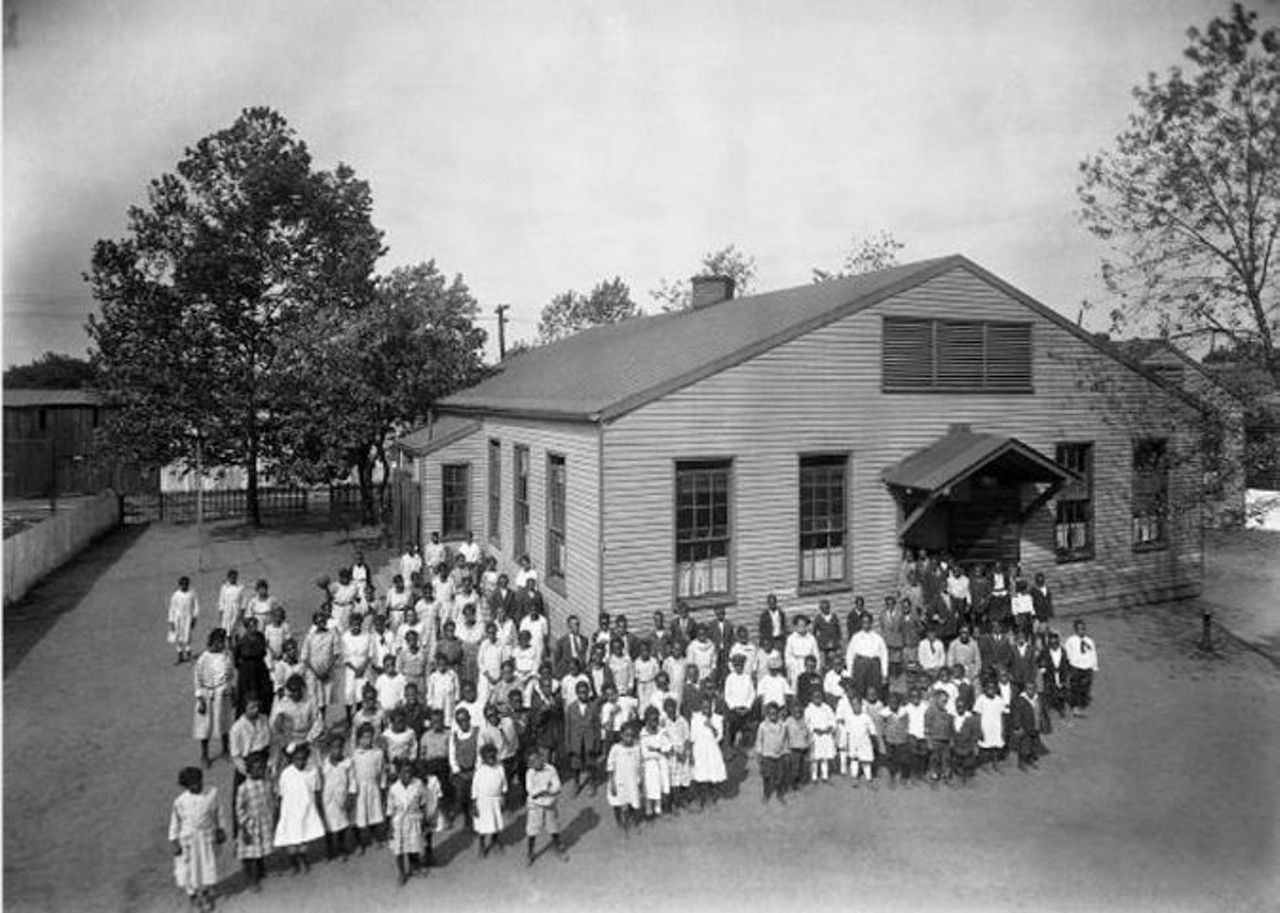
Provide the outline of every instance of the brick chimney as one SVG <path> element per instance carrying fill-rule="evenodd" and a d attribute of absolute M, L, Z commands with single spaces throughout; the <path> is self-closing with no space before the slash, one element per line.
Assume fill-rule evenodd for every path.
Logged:
<path fill-rule="evenodd" d="M 700 275 L 692 278 L 692 308 L 697 309 L 732 299 L 735 292 L 735 284 L 732 277 L 719 275 Z"/>

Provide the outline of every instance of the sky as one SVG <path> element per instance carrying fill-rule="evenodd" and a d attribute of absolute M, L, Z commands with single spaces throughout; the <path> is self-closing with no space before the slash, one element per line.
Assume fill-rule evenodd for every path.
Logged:
<path fill-rule="evenodd" d="M 1085 324 L 1104 329 L 1107 306 L 1097 271 L 1102 249 L 1077 221 L 1077 165 L 1124 129 L 1133 86 L 1179 62 L 1187 28 L 1228 12 L 1228 4 L 1200 0 L 1029 2 L 1025 0 L 850 0 L 618 2 L 591 0 L 402 2 L 398 0 L 8 0 L 3 65 L 3 364 L 23 363 L 49 350 L 83 355 L 89 345 L 82 323 L 95 306 L 83 278 L 95 239 L 125 235 L 127 207 L 144 202 L 148 181 L 173 169 L 187 146 L 232 123 L 243 108 L 265 105 L 280 111 L 309 146 L 317 169 L 346 162 L 370 183 L 388 251 L 378 269 L 433 259 L 447 274 L 461 273 L 482 305 L 484 326 L 496 340 L 495 305 L 510 303 L 508 340 L 534 337 L 539 310 L 557 293 L 621 275 L 643 308 L 661 279 L 688 279 L 704 253 L 732 244 L 756 258 L 760 291 L 806 283 L 813 267 L 837 268 L 854 239 L 888 229 L 905 245 L 902 261 L 960 252 L 1074 320 L 1084 299 L 1097 302 Z M 1280 5 L 1261 0 L 1264 19 L 1280 19 Z"/>

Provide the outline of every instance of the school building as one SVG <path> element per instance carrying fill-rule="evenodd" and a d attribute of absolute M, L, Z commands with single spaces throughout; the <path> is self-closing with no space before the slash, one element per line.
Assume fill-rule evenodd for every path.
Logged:
<path fill-rule="evenodd" d="M 1060 611 L 1131 604 L 1195 595 L 1202 581 L 1197 424 L 1205 411 L 1199 400 L 960 255 L 737 299 L 728 279 L 695 278 L 693 308 L 592 329 L 504 361 L 494 377 L 442 401 L 431 425 L 406 441 L 421 485 L 423 539 L 435 530 L 456 541 L 470 529 L 507 570 L 526 552 L 538 567 L 553 623 L 577 612 L 590 627 L 599 609 L 625 613 L 643 629 L 651 612 L 684 600 L 698 617 L 723 604 L 732 619 L 754 622 L 771 592 L 785 608 L 813 608 L 822 596 L 846 612 L 858 593 L 874 608 L 895 586 L 905 547 L 946 551 L 966 561 L 1014 561 L 1048 576 Z"/>

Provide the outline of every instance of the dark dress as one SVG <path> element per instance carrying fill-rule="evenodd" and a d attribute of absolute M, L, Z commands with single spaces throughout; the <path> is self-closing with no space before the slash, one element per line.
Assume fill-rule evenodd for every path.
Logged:
<path fill-rule="evenodd" d="M 245 702 L 250 698 L 257 699 L 264 716 L 270 717 L 274 696 L 273 682 L 267 663 L 268 648 L 265 637 L 259 630 L 244 634 L 238 641 L 234 653 L 234 662 L 237 671 L 236 714 L 243 714 Z"/>

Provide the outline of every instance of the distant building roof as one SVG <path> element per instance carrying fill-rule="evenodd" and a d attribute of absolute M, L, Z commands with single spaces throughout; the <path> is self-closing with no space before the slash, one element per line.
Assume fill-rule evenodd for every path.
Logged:
<path fill-rule="evenodd" d="M 3 407 L 8 408 L 24 408 L 62 406 L 82 406 L 87 407 L 106 405 L 106 397 L 98 391 L 81 389 L 16 389 L 4 388 L 3 393 Z"/>
<path fill-rule="evenodd" d="M 1111 344 L 1123 354 L 1137 362 L 1145 364 L 1159 354 L 1171 354 L 1176 357 L 1179 363 L 1195 371 L 1228 396 L 1239 399 L 1240 395 L 1229 386 L 1225 384 L 1215 371 L 1190 356 L 1180 348 L 1167 340 L 1159 338 L 1135 337 L 1130 339 L 1112 340 Z M 1163 378 L 1179 383 L 1182 381 L 1157 368 L 1156 373 Z"/>
<path fill-rule="evenodd" d="M 463 438 L 479 429 L 480 423 L 473 419 L 445 415 L 401 437 L 395 442 L 395 446 L 415 456 L 422 456 L 440 449 Z"/>
<path fill-rule="evenodd" d="M 694 309 L 642 317 L 588 329 L 564 340 L 524 352 L 498 366 L 496 373 L 477 385 L 441 400 L 440 409 L 457 414 L 510 415 L 573 421 L 611 421 L 643 405 L 839 319 L 858 312 L 959 267 L 1010 295 L 1028 308 L 1176 394 L 1199 409 L 1207 409 L 1200 401 L 1060 315 L 962 256 L 954 255 L 912 263 L 861 275 L 728 300 Z"/>

